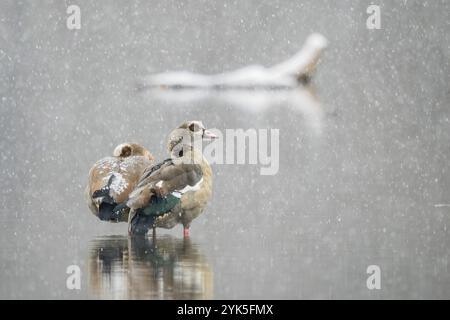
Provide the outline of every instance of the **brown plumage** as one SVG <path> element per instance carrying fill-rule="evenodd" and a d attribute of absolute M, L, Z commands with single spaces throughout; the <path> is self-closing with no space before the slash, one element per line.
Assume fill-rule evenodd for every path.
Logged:
<path fill-rule="evenodd" d="M 130 195 L 126 204 L 130 208 L 129 229 L 130 234 L 145 234 L 151 227 L 172 228 L 178 224 L 182 224 L 184 228 L 184 235 L 188 236 L 190 223 L 203 212 L 212 193 L 212 172 L 209 164 L 198 147 L 201 140 L 214 139 L 216 136 L 204 128 L 203 124 L 198 121 L 191 121 L 183 123 L 169 135 L 168 148 L 171 158 L 158 165 L 147 168 L 144 172 L 136 188 Z"/>
<path fill-rule="evenodd" d="M 113 152 L 113 156 L 104 158 L 96 162 L 90 170 L 88 185 L 85 191 L 85 196 L 89 207 L 94 215 L 102 220 L 111 221 L 127 221 L 127 217 L 128 211 L 123 211 L 120 216 L 114 216 L 112 211 L 117 204 L 127 200 L 130 193 L 136 186 L 144 170 L 153 163 L 153 157 L 150 152 L 140 145 L 135 143 L 124 143 L 117 146 Z"/>

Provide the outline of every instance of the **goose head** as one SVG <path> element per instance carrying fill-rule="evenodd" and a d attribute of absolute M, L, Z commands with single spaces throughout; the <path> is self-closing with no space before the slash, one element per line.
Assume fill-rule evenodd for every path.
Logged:
<path fill-rule="evenodd" d="M 153 156 L 147 149 L 140 145 L 136 143 L 123 143 L 121 144 L 120 144 L 114 149 L 113 156 L 121 158 L 124 158 L 132 156 L 143 156 L 149 159 L 150 160 L 154 160 Z"/>
<path fill-rule="evenodd" d="M 217 137 L 214 133 L 206 129 L 202 122 L 194 120 L 184 122 L 170 133 L 168 140 L 167 148 L 170 154 L 175 157 L 181 157 L 186 150 L 201 150 L 202 145 L 202 141 L 208 141 L 216 139 Z"/>

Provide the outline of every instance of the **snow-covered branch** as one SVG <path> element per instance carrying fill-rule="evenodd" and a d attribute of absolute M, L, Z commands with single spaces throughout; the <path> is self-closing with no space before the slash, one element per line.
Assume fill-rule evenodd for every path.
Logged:
<path fill-rule="evenodd" d="M 224 73 L 212 75 L 204 75 L 185 71 L 171 72 L 166 72 L 147 76 L 144 80 L 144 88 L 193 89 L 218 89 L 255 88 L 259 87 L 268 88 L 293 87 L 297 86 L 310 77 L 316 66 L 321 53 L 327 46 L 327 41 L 324 36 L 316 33 L 309 36 L 306 41 L 302 49 L 292 57 L 285 61 L 268 68 L 260 65 L 253 65 L 244 67 L 240 69 Z"/>

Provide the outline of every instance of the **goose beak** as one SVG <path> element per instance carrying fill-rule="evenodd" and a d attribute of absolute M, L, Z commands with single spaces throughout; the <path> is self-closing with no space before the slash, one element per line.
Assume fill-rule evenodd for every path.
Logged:
<path fill-rule="evenodd" d="M 203 133 L 202 138 L 204 140 L 213 140 L 218 138 L 219 137 L 210 131 L 205 129 L 204 131 L 203 129 Z"/>

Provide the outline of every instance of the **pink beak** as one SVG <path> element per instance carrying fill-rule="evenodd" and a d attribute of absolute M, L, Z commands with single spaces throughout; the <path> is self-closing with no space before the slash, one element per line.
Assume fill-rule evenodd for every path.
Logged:
<path fill-rule="evenodd" d="M 205 140 L 213 140 L 218 138 L 218 136 L 213 133 L 212 132 L 208 130 L 204 130 L 203 133 L 202 138 Z"/>

